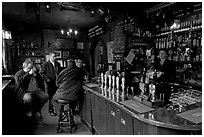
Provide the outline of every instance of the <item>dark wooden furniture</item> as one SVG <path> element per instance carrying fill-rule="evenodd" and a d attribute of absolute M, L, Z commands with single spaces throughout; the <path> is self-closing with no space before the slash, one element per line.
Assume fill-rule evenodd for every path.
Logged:
<path fill-rule="evenodd" d="M 179 117 L 172 111 L 169 111 L 164 108 L 158 108 L 151 112 L 147 112 L 142 114 L 140 114 L 133 110 L 131 110 L 123 106 L 122 104 L 114 102 L 102 96 L 99 92 L 100 88 L 96 87 L 91 88 L 83 85 L 84 91 L 85 89 L 84 96 L 84 102 L 82 110 L 82 116 L 83 120 L 89 127 L 92 131 L 93 134 L 110 135 L 133 135 L 131 134 L 138 135 L 178 135 L 182 134 L 183 135 L 202 134 L 202 123 L 198 124 L 195 124 L 189 121 Z"/>

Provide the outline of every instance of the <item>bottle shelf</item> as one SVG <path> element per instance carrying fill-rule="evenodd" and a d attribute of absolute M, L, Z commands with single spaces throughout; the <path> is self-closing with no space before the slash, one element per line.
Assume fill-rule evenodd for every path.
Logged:
<path fill-rule="evenodd" d="M 175 64 L 202 64 L 202 61 L 174 61 Z"/>
<path fill-rule="evenodd" d="M 194 29 L 189 28 L 183 29 L 184 30 L 180 29 L 171 31 L 163 32 L 159 34 L 156 34 L 156 37 L 159 37 L 169 35 L 170 33 L 174 34 L 186 32 L 199 31 L 203 30 L 202 29 L 202 27 L 198 27 L 200 28 L 192 28 Z"/>
<path fill-rule="evenodd" d="M 42 56 L 29 55 L 19 55 L 22 57 L 39 57 L 43 58 L 46 57 L 42 55 Z"/>
<path fill-rule="evenodd" d="M 22 47 L 18 49 L 23 50 L 37 50 L 39 48 L 35 47 L 37 48 L 27 47 Z"/>

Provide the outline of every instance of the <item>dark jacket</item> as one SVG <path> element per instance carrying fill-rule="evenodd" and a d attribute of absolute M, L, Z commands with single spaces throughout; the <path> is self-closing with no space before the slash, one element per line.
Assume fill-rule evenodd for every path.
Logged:
<path fill-rule="evenodd" d="M 57 86 L 59 87 L 55 95 L 54 95 L 53 99 L 57 100 L 59 99 L 63 99 L 67 100 L 74 101 L 78 100 L 80 93 L 82 85 L 83 79 L 83 74 L 82 70 L 76 67 L 77 66 L 73 66 L 65 69 L 61 72 L 57 78 L 56 83 Z"/>
<path fill-rule="evenodd" d="M 160 64 L 160 60 L 156 61 L 155 64 L 155 69 L 164 73 L 165 74 L 162 74 L 160 78 L 158 78 L 159 81 L 166 82 L 172 82 L 170 81 L 174 80 L 176 73 L 176 72 L 173 62 L 167 59 L 166 59 L 163 64 L 163 65 Z"/>
<path fill-rule="evenodd" d="M 56 61 L 55 62 L 55 69 L 53 65 L 50 61 L 48 61 L 43 64 L 39 73 L 40 73 L 44 81 L 47 81 L 49 79 L 51 81 L 55 81 L 57 76 L 60 72 L 61 70 L 60 63 Z"/>
<path fill-rule="evenodd" d="M 30 81 L 31 77 L 34 77 L 36 80 L 38 88 L 39 88 L 44 91 L 44 88 L 43 81 L 40 75 L 38 74 L 40 73 L 36 73 L 36 76 L 34 76 L 30 74 L 28 73 L 30 72 L 26 72 L 22 69 L 20 70 L 16 73 L 14 77 L 15 79 L 15 91 L 17 95 L 17 97 L 21 102 L 23 98 L 23 97 L 27 91 Z"/>

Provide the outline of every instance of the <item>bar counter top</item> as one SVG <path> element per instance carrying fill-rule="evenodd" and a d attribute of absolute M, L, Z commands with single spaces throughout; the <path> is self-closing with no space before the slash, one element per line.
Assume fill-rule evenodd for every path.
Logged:
<path fill-rule="evenodd" d="M 143 113 L 139 113 L 136 111 L 132 109 L 125 107 L 123 104 L 115 102 L 105 97 L 100 94 L 100 87 L 89 87 L 85 85 L 84 84 L 83 88 L 95 94 L 100 97 L 110 101 L 114 103 L 125 110 L 129 113 L 135 118 L 142 122 L 153 125 L 161 127 L 169 128 L 179 130 L 181 130 L 202 131 L 202 122 L 198 124 L 196 124 L 192 122 L 182 118 L 176 115 L 179 113 L 174 110 L 167 110 L 166 107 L 158 107 L 154 110 L 149 112 Z M 199 103 L 192 106 L 185 108 L 185 111 L 191 110 L 195 108 L 202 108 L 202 103 Z"/>

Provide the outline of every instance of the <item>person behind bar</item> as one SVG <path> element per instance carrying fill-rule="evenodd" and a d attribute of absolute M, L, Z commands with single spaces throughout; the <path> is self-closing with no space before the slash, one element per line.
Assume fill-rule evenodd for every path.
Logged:
<path fill-rule="evenodd" d="M 53 106 L 52 101 L 51 101 L 53 96 L 55 93 L 57 89 L 56 82 L 55 84 L 56 80 L 56 79 L 61 70 L 60 63 L 55 60 L 56 56 L 56 53 L 54 52 L 52 52 L 48 55 L 50 55 L 50 59 L 42 65 L 41 70 L 39 72 L 41 75 L 44 81 L 45 87 L 45 91 L 48 93 L 49 97 L 49 105 L 48 110 L 51 116 L 56 116 L 57 114 L 54 109 Z"/>
<path fill-rule="evenodd" d="M 16 82 L 15 90 L 17 94 L 17 97 L 19 101 L 24 103 L 25 105 L 26 112 L 27 116 L 31 117 L 34 113 L 39 116 L 40 115 L 40 111 L 41 109 L 48 100 L 48 95 L 45 91 L 44 93 L 44 88 L 43 81 L 39 73 L 36 72 L 34 66 L 32 62 L 28 61 L 23 63 L 23 68 L 16 73 L 14 77 Z"/>
<path fill-rule="evenodd" d="M 164 93 L 164 104 L 168 104 L 170 103 L 169 101 L 171 94 L 171 88 L 168 83 L 173 81 L 175 77 L 176 73 L 176 72 L 173 62 L 167 59 L 167 51 L 166 53 L 165 49 L 161 49 L 159 52 L 159 58 L 155 63 L 155 68 L 156 70 L 161 72 L 161 75 L 158 79 L 157 77 L 157 81 L 160 83 L 157 87 L 157 97 L 160 97 L 161 93 Z"/>
<path fill-rule="evenodd" d="M 76 68 L 75 61 L 73 59 L 69 59 L 68 62 L 68 67 L 61 72 L 57 78 L 56 83 L 58 89 L 53 97 L 53 101 L 56 101 L 60 99 L 71 101 L 70 107 L 71 107 L 73 111 L 74 111 L 79 99 L 80 93 L 82 88 L 83 76 L 82 72 L 77 66 Z"/>

